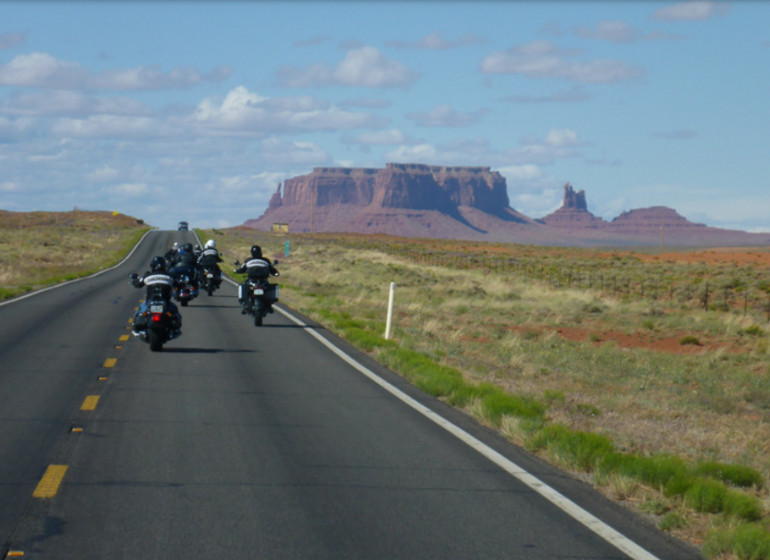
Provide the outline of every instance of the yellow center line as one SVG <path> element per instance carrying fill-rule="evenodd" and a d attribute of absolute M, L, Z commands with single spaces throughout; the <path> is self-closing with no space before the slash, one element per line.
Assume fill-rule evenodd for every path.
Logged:
<path fill-rule="evenodd" d="M 122 335 L 121 337 L 120 335 L 119 341 L 123 342 L 129 340 L 129 335 Z"/>
<path fill-rule="evenodd" d="M 33 497 L 40 498 L 51 498 L 55 496 L 58 491 L 59 486 L 68 468 L 66 465 L 49 465 L 45 473 L 36 488 L 33 494 Z"/>
<path fill-rule="evenodd" d="M 104 364 L 103 367 L 107 368 L 111 368 L 114 367 L 117 361 L 117 359 L 115 358 L 109 358 L 111 359 L 107 359 Z"/>
<path fill-rule="evenodd" d="M 96 395 L 92 395 L 86 397 L 81 407 L 80 411 L 90 411 L 95 410 L 97 404 L 100 397 Z"/>

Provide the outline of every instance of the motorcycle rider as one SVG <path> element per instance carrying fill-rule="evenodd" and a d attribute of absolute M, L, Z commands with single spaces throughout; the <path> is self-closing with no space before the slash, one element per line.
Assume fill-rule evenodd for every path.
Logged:
<path fill-rule="evenodd" d="M 208 267 L 214 269 L 214 281 L 216 285 L 221 284 L 222 276 L 222 272 L 217 263 L 224 262 L 216 248 L 216 243 L 213 239 L 209 239 L 205 244 L 205 248 L 204 249 L 198 258 L 197 263 L 200 268 Z"/>
<path fill-rule="evenodd" d="M 179 250 L 179 245 L 176 241 L 171 248 L 166 253 L 164 257 L 167 262 L 170 262 Z"/>
<path fill-rule="evenodd" d="M 279 276 L 279 272 L 273 265 L 269 258 L 263 256 L 261 247 L 257 245 L 253 245 L 250 250 L 251 258 L 247 258 L 238 268 L 234 269 L 234 273 L 241 273 L 246 272 L 248 277 L 241 286 L 240 294 L 247 294 L 248 286 L 251 280 L 265 279 L 271 276 Z M 242 305 L 242 314 L 247 314 L 247 300 L 239 296 L 239 301 Z M 268 312 L 273 313 L 272 303 L 267 302 Z"/>
<path fill-rule="evenodd" d="M 178 286 L 178 281 L 166 272 L 166 260 L 160 256 L 156 256 L 151 260 L 150 270 L 141 277 L 134 275 L 132 282 L 133 286 L 137 288 L 146 287 L 146 296 L 134 316 L 132 332 L 137 337 L 140 333 L 135 330 L 145 316 L 143 314 L 149 309 L 149 300 L 153 294 L 160 293 L 173 317 L 172 325 L 174 329 L 172 333 L 172 338 L 178 337 L 181 333 L 182 318 L 177 307 L 171 300 L 173 288 Z"/>
<path fill-rule="evenodd" d="M 187 275 L 194 290 L 197 290 L 198 284 L 196 265 L 196 259 L 193 252 L 193 247 L 191 243 L 183 243 L 169 263 L 170 267 L 170 274 L 178 279 L 183 275 Z"/>

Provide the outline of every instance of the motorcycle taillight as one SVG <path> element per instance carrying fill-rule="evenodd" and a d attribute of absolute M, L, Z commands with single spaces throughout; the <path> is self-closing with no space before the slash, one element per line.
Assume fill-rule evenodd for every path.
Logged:
<path fill-rule="evenodd" d="M 160 322 L 161 320 L 161 315 L 159 314 L 152 314 L 152 321 L 155 322 Z"/>

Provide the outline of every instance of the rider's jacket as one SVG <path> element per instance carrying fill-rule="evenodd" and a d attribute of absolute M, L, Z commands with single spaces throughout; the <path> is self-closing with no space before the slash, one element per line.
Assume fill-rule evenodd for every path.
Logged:
<path fill-rule="evenodd" d="M 148 272 L 141 278 L 134 280 L 133 285 L 138 288 L 144 286 L 146 287 L 146 295 L 148 299 L 153 295 L 159 293 L 166 300 L 170 300 L 173 288 L 179 284 L 174 278 L 164 273 L 154 273 Z"/>
<path fill-rule="evenodd" d="M 219 252 L 213 248 L 208 248 L 203 251 L 198 259 L 198 264 L 201 266 L 214 266 L 218 263 L 224 260 L 219 256 Z"/>
<path fill-rule="evenodd" d="M 172 267 L 193 267 L 196 263 L 196 259 L 194 254 L 186 251 L 180 250 L 176 254 L 172 259 L 170 263 Z"/>
<path fill-rule="evenodd" d="M 236 274 L 246 272 L 250 280 L 265 279 L 271 275 L 278 276 L 278 271 L 273 266 L 267 258 L 248 258 L 239 268 L 235 269 Z"/>

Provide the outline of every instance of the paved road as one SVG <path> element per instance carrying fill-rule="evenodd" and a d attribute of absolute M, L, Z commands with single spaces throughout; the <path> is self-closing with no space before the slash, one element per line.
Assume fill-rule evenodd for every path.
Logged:
<path fill-rule="evenodd" d="M 391 394 L 320 343 L 315 335 L 333 342 L 373 373 L 544 482 L 642 547 L 641 557 L 673 560 L 699 558 L 691 549 L 662 536 L 634 516 L 597 496 L 591 489 L 535 459 L 460 414 L 427 397 L 290 309 L 307 327 L 280 313 L 271 314 L 260 329 L 239 313 L 234 287 L 226 283 L 212 298 L 204 294 L 183 310 L 183 336 L 157 353 L 129 334 L 129 319 L 143 294 L 128 284 L 128 273 L 143 272 L 153 255 L 162 254 L 172 241 L 192 240 L 193 233 L 152 232 L 125 264 L 104 274 L 0 306 L 0 535 L 8 550 L 43 559 L 401 559 L 618 559 L 631 557 L 433 421 Z M 33 497 L 41 481 L 48 481 L 48 497 Z"/>

